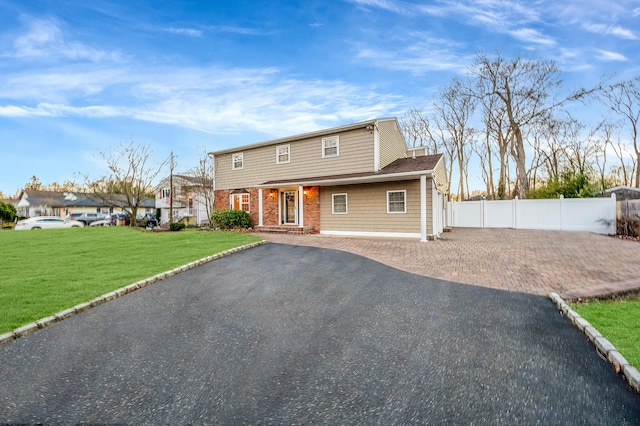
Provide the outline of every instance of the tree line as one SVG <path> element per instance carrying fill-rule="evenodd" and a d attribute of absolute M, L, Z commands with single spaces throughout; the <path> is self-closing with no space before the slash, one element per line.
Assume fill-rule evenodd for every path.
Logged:
<path fill-rule="evenodd" d="M 530 60 L 520 56 L 510 59 L 497 52 L 493 58 L 480 52 L 465 76 L 456 76 L 434 96 L 425 110 L 413 108 L 402 117 L 402 127 L 409 147 L 424 147 L 428 153 L 443 153 L 446 159 L 450 194 L 454 169 L 458 179 L 455 198 L 462 200 L 470 198 L 469 173 L 471 159 L 478 163 L 485 189 L 480 193 L 490 199 L 527 198 L 554 196 L 566 191 L 565 196 L 592 196 L 609 187 L 620 185 L 640 187 L 638 128 L 640 117 L 640 77 L 608 84 L 603 82 L 595 87 L 566 92 L 558 66 L 551 60 Z M 611 112 L 590 126 L 573 117 L 571 107 L 578 102 L 584 106 L 598 104 Z"/>

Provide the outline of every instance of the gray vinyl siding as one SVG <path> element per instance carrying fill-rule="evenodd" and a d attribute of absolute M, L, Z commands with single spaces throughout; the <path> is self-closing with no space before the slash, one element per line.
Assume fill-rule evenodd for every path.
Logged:
<path fill-rule="evenodd" d="M 407 154 L 407 150 L 403 135 L 395 119 L 393 120 L 378 121 L 378 126 L 380 145 L 380 170 L 399 158 L 404 158 Z"/>
<path fill-rule="evenodd" d="M 215 156 L 216 190 L 246 188 L 251 187 L 268 181 L 323 176 L 374 171 L 374 143 L 372 133 L 365 129 L 357 129 L 333 135 L 328 135 L 324 137 L 339 136 L 339 156 L 335 157 L 322 158 L 322 136 L 314 137 L 297 141 L 286 142 L 290 145 L 290 162 L 285 164 L 276 164 L 276 147 L 283 144 L 276 144 L 244 150 L 240 147 L 237 151 L 221 154 Z M 232 170 L 231 160 L 233 153 L 243 153 L 243 170 Z"/>
<path fill-rule="evenodd" d="M 410 233 L 420 233 L 420 180 L 412 180 L 387 183 L 320 187 L 320 231 L 328 231 L 375 232 Z M 400 191 L 406 189 L 406 213 L 387 213 L 387 191 Z M 346 193 L 348 202 L 348 214 L 332 214 L 332 194 Z"/>

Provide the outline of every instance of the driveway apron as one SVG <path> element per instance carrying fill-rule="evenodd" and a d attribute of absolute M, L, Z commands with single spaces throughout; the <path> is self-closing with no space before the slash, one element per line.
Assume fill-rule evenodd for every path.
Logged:
<path fill-rule="evenodd" d="M 232 255 L 172 277 L 0 347 L 0 423 L 76 424 L 81 423 L 161 424 L 587 424 L 640 425 L 640 398 L 597 353 L 592 345 L 545 297 L 453 283 L 400 271 L 357 255 L 336 250 L 271 243 Z"/>

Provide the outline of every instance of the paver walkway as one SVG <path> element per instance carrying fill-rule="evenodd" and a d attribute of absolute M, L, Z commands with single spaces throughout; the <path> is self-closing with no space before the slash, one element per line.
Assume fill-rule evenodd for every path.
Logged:
<path fill-rule="evenodd" d="M 321 235 L 255 234 L 271 242 L 336 249 L 358 254 L 404 271 L 430 277 L 500 289 L 543 295 L 556 292 L 564 298 L 595 297 L 622 291 L 640 290 L 640 243 L 591 233 L 529 230 L 456 228 L 442 235 L 439 240 L 427 242 L 405 239 L 340 237 Z"/>

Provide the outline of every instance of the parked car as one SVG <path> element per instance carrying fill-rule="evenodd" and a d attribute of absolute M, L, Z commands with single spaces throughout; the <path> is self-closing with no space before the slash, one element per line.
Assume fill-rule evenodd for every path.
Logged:
<path fill-rule="evenodd" d="M 150 214 L 152 213 L 148 213 L 143 216 L 137 216 L 136 218 L 136 222 L 138 226 L 152 228 L 159 225 L 159 223 L 155 216 L 156 215 Z"/>
<path fill-rule="evenodd" d="M 91 222 L 89 226 L 91 227 L 102 226 L 116 226 L 116 218 L 112 215 L 107 215 L 104 219 Z"/>
<path fill-rule="evenodd" d="M 82 222 L 85 226 L 89 225 L 93 222 L 100 220 L 104 220 L 106 217 L 106 215 L 102 213 L 83 213 L 78 216 L 73 218 L 74 221 L 75 220 Z M 71 214 L 67 216 L 68 219 L 72 219 L 70 216 L 76 214 Z"/>
<path fill-rule="evenodd" d="M 64 218 L 67 220 L 78 220 L 79 217 L 82 216 L 82 213 L 70 213 Z"/>
<path fill-rule="evenodd" d="M 111 216 L 114 221 L 114 224 L 117 225 L 119 221 L 124 221 L 124 226 L 129 226 L 131 221 L 130 215 L 126 213 L 115 213 L 111 215 Z"/>
<path fill-rule="evenodd" d="M 15 227 L 15 230 L 43 229 L 84 227 L 83 223 L 78 221 L 63 219 L 59 217 L 51 216 L 42 216 L 22 220 L 17 223 Z"/>

